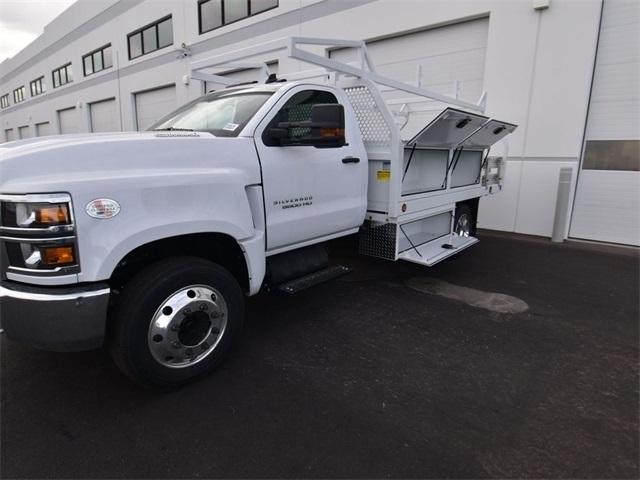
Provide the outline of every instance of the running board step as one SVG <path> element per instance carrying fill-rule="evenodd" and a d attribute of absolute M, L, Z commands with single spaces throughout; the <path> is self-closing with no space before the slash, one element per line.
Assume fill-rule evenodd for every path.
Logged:
<path fill-rule="evenodd" d="M 339 266 L 332 266 L 287 282 L 282 284 L 277 287 L 278 291 L 289 294 L 293 294 L 327 281 L 337 278 L 350 272 L 349 268 L 340 264 Z"/>
<path fill-rule="evenodd" d="M 452 234 L 450 243 L 448 235 L 445 239 L 440 239 L 421 245 L 416 248 L 412 248 L 400 253 L 398 256 L 399 259 L 428 266 L 432 266 L 449 257 L 465 249 L 479 241 L 476 237 L 464 237 Z"/>

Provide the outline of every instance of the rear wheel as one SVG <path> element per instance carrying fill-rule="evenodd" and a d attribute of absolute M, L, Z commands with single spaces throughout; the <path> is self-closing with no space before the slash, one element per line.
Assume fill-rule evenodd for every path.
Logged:
<path fill-rule="evenodd" d="M 461 203 L 456 205 L 454 225 L 454 231 L 457 235 L 465 237 L 475 236 L 476 232 L 476 220 L 470 207 L 466 203 Z"/>
<path fill-rule="evenodd" d="M 138 382 L 147 386 L 172 387 L 187 383 L 213 370 L 224 358 L 241 329 L 244 313 L 243 294 L 236 280 L 228 271 L 216 264 L 199 258 L 181 257 L 158 262 L 145 269 L 126 284 L 113 312 L 113 333 L 110 344 L 112 356 L 120 368 L 129 376 Z"/>

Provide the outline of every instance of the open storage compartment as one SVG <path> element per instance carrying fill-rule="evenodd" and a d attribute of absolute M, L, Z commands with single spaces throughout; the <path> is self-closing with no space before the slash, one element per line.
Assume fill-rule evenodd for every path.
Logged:
<path fill-rule="evenodd" d="M 483 158 L 483 151 L 473 150 L 457 150 L 453 155 L 450 179 L 450 187 L 454 188 L 474 185 L 480 183 Z"/>
<path fill-rule="evenodd" d="M 482 127 L 489 119 L 484 116 L 463 111 L 452 108 L 447 108 L 405 144 L 404 149 L 402 184 L 401 197 L 446 189 L 452 167 L 458 172 L 455 179 L 456 186 L 467 185 L 480 182 L 479 177 L 482 153 L 475 154 L 461 150 L 452 154 L 453 150 Z"/>
<path fill-rule="evenodd" d="M 405 147 L 404 152 L 402 187 L 402 196 L 406 196 L 446 189 L 447 168 L 449 159 L 449 150 L 424 148 L 414 145 L 412 148 Z"/>
<path fill-rule="evenodd" d="M 449 211 L 401 224 L 399 226 L 400 233 L 398 237 L 398 253 L 417 248 L 427 243 L 439 238 L 445 237 L 450 234 L 451 229 L 452 215 L 452 211 Z"/>
<path fill-rule="evenodd" d="M 454 210 L 449 210 L 403 223 L 388 223 L 368 222 L 366 226 L 361 232 L 359 238 L 359 253 L 389 260 L 405 260 L 429 266 L 433 265 L 478 242 L 477 238 L 469 236 L 460 236 L 452 232 Z"/>

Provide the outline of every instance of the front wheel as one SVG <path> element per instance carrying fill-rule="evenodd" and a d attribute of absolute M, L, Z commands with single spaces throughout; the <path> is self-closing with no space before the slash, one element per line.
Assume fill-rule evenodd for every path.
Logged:
<path fill-rule="evenodd" d="M 227 270 L 212 262 L 198 258 L 181 257 L 161 261 L 146 268 L 126 284 L 113 312 L 113 328 L 110 347 L 113 358 L 121 369 L 137 382 L 147 386 L 172 387 L 187 383 L 213 370 L 224 358 L 242 327 L 244 312 L 243 294 L 236 280 Z"/>

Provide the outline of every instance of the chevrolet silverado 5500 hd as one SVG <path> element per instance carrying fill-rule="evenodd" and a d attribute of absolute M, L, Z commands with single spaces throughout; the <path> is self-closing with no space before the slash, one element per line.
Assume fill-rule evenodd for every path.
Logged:
<path fill-rule="evenodd" d="M 363 42 L 294 38 L 263 48 L 267 53 L 286 48 L 289 57 L 322 67 L 301 80 L 282 81 L 270 76 L 261 83 L 224 88 L 196 99 L 160 120 L 146 132 L 62 135 L 15 141 L 0 146 L 0 321 L 9 338 L 53 351 L 77 351 L 107 346 L 120 369 L 141 384 L 168 387 L 183 384 L 213 369 L 223 358 L 243 325 L 244 296 L 256 294 L 263 288 L 291 293 L 344 273 L 345 266 L 330 267 L 324 241 L 358 233 L 360 253 L 393 260 L 404 260 L 430 266 L 475 243 L 475 222 L 479 198 L 501 188 L 504 163 L 500 157 L 489 157 L 489 148 L 517 127 L 483 116 L 483 101 L 473 104 L 384 77 L 371 66 Z M 229 83 L 221 77 L 202 70 L 257 54 L 251 49 L 192 63 L 191 79 Z M 363 66 L 359 68 L 300 48 L 304 45 L 328 45 L 359 50 Z M 423 120 L 435 108 L 419 109 L 423 102 L 437 102 L 439 114 Z M 388 97 L 389 90 L 406 95 Z"/>

